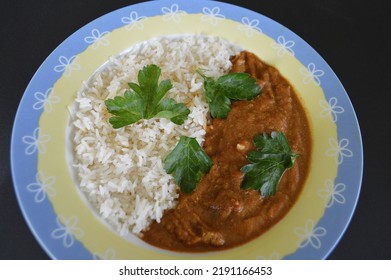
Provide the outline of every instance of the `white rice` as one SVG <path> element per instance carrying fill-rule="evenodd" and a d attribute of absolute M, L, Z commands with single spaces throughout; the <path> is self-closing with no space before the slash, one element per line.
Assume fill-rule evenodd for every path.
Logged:
<path fill-rule="evenodd" d="M 125 235 L 131 232 L 137 234 L 147 229 L 153 220 L 159 222 L 165 210 L 175 207 L 179 191 L 171 175 L 167 174 L 163 167 L 163 161 L 166 156 L 176 145 L 181 135 L 193 137 L 202 145 L 205 134 L 206 116 L 208 109 L 203 88 L 203 80 L 196 72 L 197 68 L 203 69 L 208 76 L 218 77 L 228 72 L 231 66 L 229 57 L 238 52 L 239 48 L 220 38 L 197 35 L 186 35 L 157 38 L 135 45 L 127 52 L 117 57 L 110 58 L 109 62 L 87 82 L 78 94 L 72 112 L 72 119 L 74 162 L 75 172 L 79 182 L 80 189 L 85 193 L 88 200 L 104 219 L 110 223 L 119 234 Z M 166 96 L 186 105 L 192 111 L 183 125 L 177 125 L 166 119 L 142 120 L 134 124 L 114 130 L 108 121 L 109 117 L 104 102 L 108 98 L 122 95 L 128 87 L 127 82 L 137 82 L 138 71 L 148 64 L 157 64 L 161 69 L 161 80 L 170 79 L 174 87 Z"/>

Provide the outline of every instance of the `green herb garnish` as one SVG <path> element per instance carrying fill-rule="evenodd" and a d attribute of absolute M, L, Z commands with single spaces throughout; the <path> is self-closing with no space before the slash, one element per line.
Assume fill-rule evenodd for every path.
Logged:
<path fill-rule="evenodd" d="M 292 167 L 295 161 L 295 158 L 299 155 L 293 153 L 287 139 L 283 132 L 272 132 L 270 137 L 265 134 L 256 136 L 254 139 L 256 150 L 249 153 L 247 157 L 251 163 L 242 167 L 241 170 L 245 175 L 241 185 L 241 189 L 252 189 L 259 190 L 262 196 L 267 197 L 276 193 L 278 184 L 285 170 Z"/>
<path fill-rule="evenodd" d="M 183 124 L 187 117 L 190 111 L 183 103 L 177 103 L 173 99 L 163 98 L 172 87 L 170 80 L 164 80 L 159 83 L 159 78 L 162 70 L 157 66 L 152 64 L 144 67 L 138 73 L 138 80 L 139 84 L 133 83 L 128 84 L 130 89 L 126 90 L 123 97 L 119 96 L 106 100 L 105 103 L 109 113 L 113 115 L 109 120 L 113 127 L 114 128 L 119 128 L 136 122 L 142 119 L 150 119 L 154 117 L 159 118 L 166 118 L 177 124 Z"/>
<path fill-rule="evenodd" d="M 164 168 L 168 174 L 172 174 L 176 183 L 180 186 L 181 190 L 186 193 L 191 193 L 195 189 L 197 182 L 201 180 L 203 174 L 207 173 L 213 164 L 212 160 L 211 160 L 198 143 L 195 138 L 185 136 L 181 136 L 177 145 L 171 153 L 164 159 Z"/>
<path fill-rule="evenodd" d="M 197 72 L 204 78 L 204 86 L 206 97 L 212 117 L 217 118 L 226 118 L 231 109 L 231 100 L 250 100 L 252 99 L 261 93 L 261 88 L 256 82 L 256 80 L 246 73 L 230 73 L 222 76 L 217 79 L 205 76 L 198 68 Z"/>

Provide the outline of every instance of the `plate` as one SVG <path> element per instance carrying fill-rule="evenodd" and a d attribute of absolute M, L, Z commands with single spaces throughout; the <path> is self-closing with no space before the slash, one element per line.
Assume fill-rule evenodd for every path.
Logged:
<path fill-rule="evenodd" d="M 27 87 L 19 106 L 15 120 L 11 143 L 11 166 L 14 185 L 19 203 L 26 221 L 37 240 L 51 258 L 56 259 L 325 259 L 339 241 L 352 217 L 360 192 L 363 168 L 363 155 L 360 131 L 354 110 L 345 90 L 332 70 L 316 51 L 298 36 L 282 25 L 258 13 L 239 7 L 215 1 L 179 1 L 152 1 L 125 7 L 98 18 L 75 32 L 53 51 L 37 71 Z M 134 239 L 124 239 L 108 227 L 89 206 L 75 184 L 67 160 L 67 126 L 69 122 L 68 108 L 85 81 L 111 57 L 120 54 L 133 45 L 155 37 L 182 34 L 198 34 L 222 37 L 254 53 L 278 69 L 295 87 L 308 113 L 313 134 L 313 153 L 310 173 L 299 199 L 284 219 L 258 238 L 240 247 L 213 253 L 176 253 L 158 249 Z"/>

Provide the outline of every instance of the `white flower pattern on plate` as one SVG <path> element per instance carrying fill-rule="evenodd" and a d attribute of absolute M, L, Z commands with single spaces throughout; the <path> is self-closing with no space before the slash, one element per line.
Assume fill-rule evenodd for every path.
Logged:
<path fill-rule="evenodd" d="M 40 110 L 43 108 L 46 113 L 50 113 L 52 110 L 52 104 L 55 104 L 60 102 L 60 97 L 53 95 L 52 88 L 50 88 L 44 93 L 40 92 L 36 92 L 35 91 L 34 96 L 37 101 L 33 105 L 33 109 L 36 110 Z"/>
<path fill-rule="evenodd" d="M 322 112 L 321 110 L 320 115 L 321 117 L 325 117 L 329 116 L 333 122 L 337 122 L 337 114 L 341 114 L 344 113 L 344 108 L 340 106 L 337 105 L 338 101 L 336 97 L 331 97 L 327 103 L 325 100 L 321 100 L 320 103 L 321 108 L 322 106 Z"/>
<path fill-rule="evenodd" d="M 321 237 L 325 236 L 327 232 L 325 228 L 318 226 L 320 227 L 315 227 L 313 220 L 308 220 L 305 226 L 303 227 L 298 227 L 294 229 L 295 234 L 299 237 L 298 241 L 297 243 L 300 248 L 303 248 L 309 245 L 310 245 L 314 248 L 317 249 L 321 248 L 321 241 L 320 237 Z"/>
<path fill-rule="evenodd" d="M 64 72 L 64 76 L 67 77 L 71 76 L 71 75 L 73 71 L 77 71 L 81 69 L 81 66 L 77 63 L 75 61 L 76 55 L 74 55 L 68 59 L 68 58 L 64 56 L 60 56 L 58 60 L 59 60 L 60 64 L 59 64 L 54 67 L 54 71 L 60 73 Z"/>
<path fill-rule="evenodd" d="M 76 216 L 72 216 L 65 220 L 62 216 L 58 216 L 56 221 L 58 226 L 59 227 L 52 231 L 51 236 L 54 239 L 62 239 L 63 244 L 65 248 L 70 248 L 74 243 L 74 237 L 79 238 L 81 238 L 84 234 L 83 230 L 77 227 L 78 221 L 78 217 Z"/>
<path fill-rule="evenodd" d="M 115 249 L 111 248 L 109 248 L 103 253 L 94 253 L 92 257 L 96 260 L 116 260 L 116 253 Z"/>
<path fill-rule="evenodd" d="M 92 49 L 96 50 L 97 49 L 101 46 L 108 46 L 110 43 L 108 39 L 105 36 L 109 34 L 109 32 L 108 31 L 100 32 L 98 29 L 94 28 L 91 32 L 91 36 L 86 36 L 84 39 L 84 41 L 88 44 L 92 44 Z"/>
<path fill-rule="evenodd" d="M 163 18 L 164 21 L 172 21 L 176 23 L 180 23 L 181 19 L 181 16 L 185 15 L 187 13 L 184 11 L 179 9 L 179 8 L 178 4 L 172 4 L 170 8 L 166 7 L 162 7 L 162 9 L 161 10 L 164 15 Z"/>
<path fill-rule="evenodd" d="M 259 256 L 255 259 L 260 260 L 280 260 L 281 258 L 280 254 L 278 252 L 274 252 L 272 253 L 267 257 L 261 256 Z"/>
<path fill-rule="evenodd" d="M 127 26 L 125 27 L 128 31 L 133 29 L 134 28 L 141 30 L 145 29 L 144 28 L 144 24 L 142 22 L 148 18 L 144 16 L 139 16 L 137 12 L 136 11 L 132 11 L 129 16 L 130 17 L 122 17 L 121 19 L 122 23 L 126 24 Z"/>
<path fill-rule="evenodd" d="M 36 181 L 27 185 L 27 190 L 33 193 L 35 193 L 34 200 L 36 203 L 40 203 L 44 201 L 46 199 L 46 195 L 51 197 L 55 196 L 56 192 L 56 191 L 53 187 L 54 182 L 55 184 L 56 178 L 53 176 L 45 177 L 42 172 L 38 172 L 36 175 Z"/>
<path fill-rule="evenodd" d="M 207 8 L 209 7 L 205 7 L 202 9 L 203 15 L 201 18 L 202 21 L 210 21 L 212 25 L 216 26 L 217 25 L 219 20 L 224 19 L 225 19 L 225 16 L 221 14 L 220 13 L 220 9 L 219 7 L 215 7 L 211 9 Z"/>
<path fill-rule="evenodd" d="M 27 144 L 27 146 L 25 150 L 25 154 L 27 155 L 31 155 L 35 153 L 37 151 L 42 154 L 47 152 L 46 151 L 46 146 L 45 144 L 51 140 L 51 136 L 49 135 L 41 135 L 40 133 L 40 129 L 36 128 L 33 133 L 33 135 L 27 135 L 22 137 L 22 142 L 26 144 Z"/>
<path fill-rule="evenodd" d="M 286 54 L 293 55 L 295 54 L 293 48 L 295 44 L 295 42 L 291 40 L 286 40 L 285 37 L 280 35 L 280 36 L 277 37 L 277 41 L 272 43 L 271 46 L 273 48 L 277 50 L 277 55 L 281 57 L 282 57 Z"/>
<path fill-rule="evenodd" d="M 346 188 L 346 185 L 342 183 L 339 183 L 334 186 L 334 184 L 332 180 L 328 179 L 325 184 L 325 188 L 318 191 L 318 195 L 322 198 L 324 198 L 326 208 L 329 208 L 333 206 L 335 202 L 341 204 L 345 204 L 346 200 L 342 192 L 344 192 Z"/>
<path fill-rule="evenodd" d="M 348 148 L 349 144 L 349 140 L 345 138 L 341 139 L 339 142 L 335 139 L 330 137 L 329 142 L 330 148 L 326 150 L 326 156 L 330 157 L 334 157 L 338 165 L 342 164 L 345 157 L 351 157 L 353 156 L 353 152 Z"/>
<path fill-rule="evenodd" d="M 320 77 L 322 77 L 324 75 L 324 71 L 320 69 L 316 69 L 316 65 L 312 62 L 307 65 L 307 68 L 301 68 L 299 69 L 300 73 L 304 76 L 302 81 L 303 81 L 304 84 L 308 84 L 312 82 L 317 83 L 315 84 L 319 85 L 321 84 Z"/>
<path fill-rule="evenodd" d="M 256 32 L 257 31 L 262 33 L 262 30 L 258 27 L 259 23 L 260 23 L 258 19 L 253 19 L 251 20 L 247 17 L 243 17 L 242 20 L 243 25 L 240 25 L 236 28 L 239 30 L 244 31 L 246 32 L 246 36 L 251 37 L 253 36 L 254 32 Z"/>

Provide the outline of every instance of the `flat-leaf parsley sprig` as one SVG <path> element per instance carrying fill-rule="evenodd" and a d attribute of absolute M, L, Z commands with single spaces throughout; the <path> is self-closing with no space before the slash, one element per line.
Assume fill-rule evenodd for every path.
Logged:
<path fill-rule="evenodd" d="M 183 103 L 178 103 L 174 100 L 169 98 L 163 98 L 172 87 L 170 80 L 164 80 L 159 83 L 159 78 L 162 70 L 156 65 L 152 64 L 144 67 L 138 73 L 138 80 L 139 84 L 133 83 L 128 84 L 130 89 L 125 91 L 124 96 L 117 96 L 112 99 L 107 99 L 105 102 L 108 112 L 113 115 L 109 120 L 113 128 L 119 128 L 136 122 L 142 119 L 161 118 L 169 119 L 176 124 L 183 124 L 187 118 L 190 111 Z"/>
<path fill-rule="evenodd" d="M 252 78 L 248 73 L 229 73 L 219 77 L 220 78 L 215 79 L 211 77 L 207 77 L 200 69 L 197 69 L 197 73 L 201 75 L 204 80 L 204 86 L 206 98 L 212 118 L 226 118 L 231 109 L 231 100 L 251 100 L 260 94 L 261 94 L 261 87 L 256 83 L 256 79 Z"/>
<path fill-rule="evenodd" d="M 197 182 L 200 181 L 203 175 L 208 172 L 213 164 L 213 162 L 197 142 L 195 138 L 185 136 L 181 136 L 177 145 L 171 153 L 164 159 L 164 168 L 168 174 L 172 174 L 176 183 L 179 185 L 181 190 L 186 193 L 191 193 L 196 187 Z"/>
<path fill-rule="evenodd" d="M 251 162 L 240 169 L 245 174 L 241 186 L 242 189 L 252 189 L 259 190 L 262 196 L 268 197 L 276 193 L 278 184 L 283 174 L 287 169 L 292 167 L 298 154 L 292 152 L 291 148 L 286 137 L 283 132 L 277 132 L 273 131 L 269 137 L 265 132 L 263 135 L 259 135 L 254 138 L 254 143 L 256 150 L 249 153 L 246 158 Z"/>

